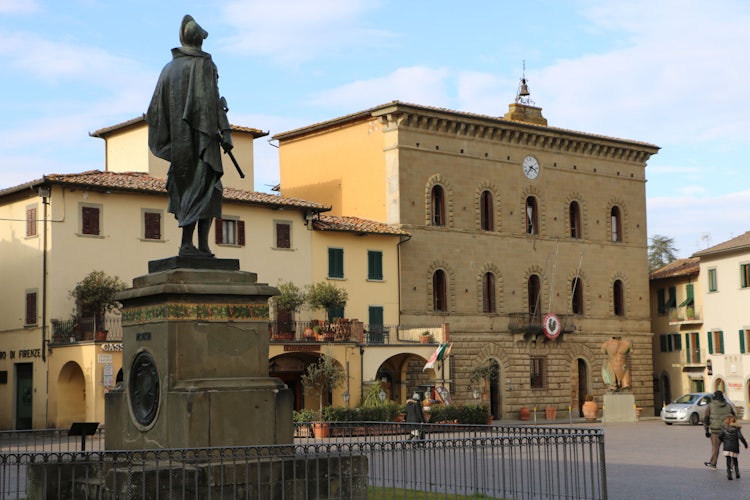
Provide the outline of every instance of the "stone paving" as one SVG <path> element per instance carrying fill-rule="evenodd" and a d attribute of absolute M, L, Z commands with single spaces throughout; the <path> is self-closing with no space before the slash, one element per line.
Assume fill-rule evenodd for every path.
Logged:
<path fill-rule="evenodd" d="M 739 499 L 750 498 L 750 450 L 741 449 L 739 463 L 742 479 L 727 481 L 725 459 L 720 453 L 717 470 L 707 469 L 704 464 L 710 457 L 710 440 L 706 438 L 702 426 L 678 425 L 667 426 L 658 418 L 644 418 L 637 423 L 594 424 L 604 427 L 609 499 L 616 500 L 666 499 L 683 500 L 695 499 L 706 500 L 716 498 Z M 750 425 L 747 425 L 746 440 L 750 434 Z"/>

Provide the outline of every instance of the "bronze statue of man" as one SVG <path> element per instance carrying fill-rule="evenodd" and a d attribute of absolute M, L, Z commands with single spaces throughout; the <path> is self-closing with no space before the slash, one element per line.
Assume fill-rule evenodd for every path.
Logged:
<path fill-rule="evenodd" d="M 214 257 L 208 246 L 208 236 L 213 219 L 221 217 L 223 171 L 221 161 L 221 148 L 228 152 L 232 147 L 231 132 L 224 105 L 218 89 L 218 71 L 210 55 L 202 50 L 202 42 L 209 34 L 190 16 L 186 14 L 182 21 L 179 34 L 181 46 L 172 49 L 172 59 L 161 72 L 147 114 L 149 148 L 155 156 L 170 162 L 167 181 L 168 211 L 173 213 L 183 231 L 179 256 Z M 198 246 L 193 245 L 193 235 L 197 224 L 198 230 Z"/>

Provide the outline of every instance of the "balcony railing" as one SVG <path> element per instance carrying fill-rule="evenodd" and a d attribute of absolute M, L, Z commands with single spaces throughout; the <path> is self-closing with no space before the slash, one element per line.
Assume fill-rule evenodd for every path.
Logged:
<path fill-rule="evenodd" d="M 75 318 L 67 320 L 51 319 L 51 335 L 50 344 L 54 345 L 67 344 L 90 341 L 95 341 L 118 342 L 122 341 L 122 326 L 120 317 L 106 317 L 98 326 L 94 317 L 88 318 Z"/>
<path fill-rule="evenodd" d="M 289 321 L 281 323 L 273 321 L 269 323 L 269 332 L 272 343 L 313 342 L 355 342 L 360 344 L 371 345 L 403 344 L 410 343 L 425 343 L 421 338 L 425 331 L 430 334 L 430 343 L 442 343 L 447 341 L 448 337 L 447 324 L 441 325 L 416 326 L 375 324 L 368 324 L 355 320 L 340 320 L 331 322 L 315 321 Z"/>
<path fill-rule="evenodd" d="M 520 313 L 508 313 L 509 318 L 508 329 L 512 332 L 533 335 L 538 335 L 543 334 L 542 322 L 544 314 L 531 314 L 527 312 Z M 575 332 L 576 328 L 574 321 L 575 316 L 558 314 L 558 319 L 560 320 L 562 333 L 571 333 Z"/>
<path fill-rule="evenodd" d="M 702 310 L 694 308 L 694 306 L 685 306 L 681 307 L 670 308 L 668 311 L 669 317 L 669 325 L 684 324 L 699 324 L 703 323 L 702 314 Z"/>

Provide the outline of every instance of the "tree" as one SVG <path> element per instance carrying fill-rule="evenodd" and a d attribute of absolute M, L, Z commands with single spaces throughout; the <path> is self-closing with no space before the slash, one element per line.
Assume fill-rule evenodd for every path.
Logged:
<path fill-rule="evenodd" d="M 117 293 L 126 289 L 128 285 L 116 276 L 110 276 L 103 272 L 95 270 L 91 272 L 82 280 L 75 285 L 74 289 L 70 291 L 70 295 L 75 299 L 78 305 L 84 312 L 89 312 L 95 315 L 97 328 L 103 327 L 103 320 L 106 313 L 119 307 L 121 305 L 113 298 Z"/>
<path fill-rule="evenodd" d="M 674 239 L 663 235 L 655 235 L 650 238 L 648 250 L 649 270 L 653 271 L 677 259 L 676 254 L 678 250 L 674 247 Z"/>
<path fill-rule="evenodd" d="M 304 292 L 296 285 L 292 282 L 288 282 L 280 281 L 277 286 L 280 294 L 271 298 L 278 311 L 286 311 L 292 313 L 297 312 L 304 303 L 306 299 Z"/>
<path fill-rule="evenodd" d="M 303 385 L 305 393 L 309 395 L 317 395 L 319 398 L 319 417 L 322 421 L 323 415 L 323 407 L 324 395 L 336 388 L 341 387 L 346 380 L 346 375 L 344 371 L 334 358 L 334 357 L 328 354 L 322 354 L 317 362 L 308 365 L 300 380 Z"/>
<path fill-rule="evenodd" d="M 326 310 L 329 322 L 333 320 L 331 316 L 334 310 L 344 310 L 348 299 L 348 292 L 324 281 L 307 286 L 305 294 L 307 298 L 307 302 L 311 309 L 321 309 Z"/>

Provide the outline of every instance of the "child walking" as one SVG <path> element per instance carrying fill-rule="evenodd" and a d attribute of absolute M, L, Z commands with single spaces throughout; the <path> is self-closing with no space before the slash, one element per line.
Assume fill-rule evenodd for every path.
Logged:
<path fill-rule="evenodd" d="M 731 415 L 724 419 L 724 427 L 719 436 L 720 441 L 722 442 L 727 466 L 727 476 L 728 480 L 733 480 L 732 473 L 733 467 L 736 478 L 740 479 L 740 473 L 738 465 L 739 447 L 740 440 L 747 450 L 748 444 L 741 431 L 741 425 L 737 422 L 735 417 Z"/>

